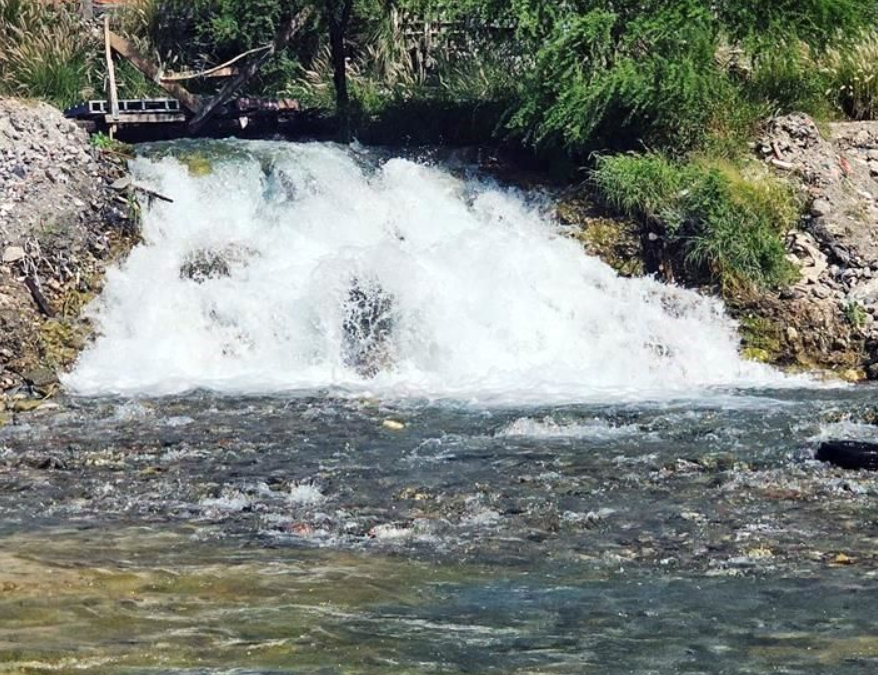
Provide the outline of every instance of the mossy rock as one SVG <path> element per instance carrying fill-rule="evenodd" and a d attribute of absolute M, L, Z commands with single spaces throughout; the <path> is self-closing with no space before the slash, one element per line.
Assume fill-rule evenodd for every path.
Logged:
<path fill-rule="evenodd" d="M 587 252 L 599 258 L 622 276 L 629 277 L 644 276 L 645 270 L 644 253 L 638 224 L 629 221 L 601 218 L 588 218 L 582 226 L 581 232 L 577 234 L 577 239 L 582 242 Z"/>
<path fill-rule="evenodd" d="M 73 364 L 81 350 L 85 347 L 91 334 L 88 324 L 83 322 L 64 319 L 53 319 L 46 321 L 39 329 L 40 350 L 42 359 L 47 366 L 57 369 L 64 368 Z"/>
<path fill-rule="evenodd" d="M 763 363 L 772 363 L 774 359 L 771 353 L 764 349 L 752 347 L 747 347 L 742 350 L 742 356 L 747 360 Z"/>
<path fill-rule="evenodd" d="M 843 380 L 850 383 L 860 383 L 865 382 L 869 379 L 866 371 L 861 368 L 852 368 L 843 370 L 838 373 L 839 377 Z"/>
<path fill-rule="evenodd" d="M 74 289 L 70 289 L 63 297 L 61 303 L 61 316 L 68 318 L 75 318 L 79 316 L 84 308 L 88 304 L 96 297 L 96 293 L 89 291 L 84 292 Z"/>
<path fill-rule="evenodd" d="M 743 353 L 745 357 L 764 362 L 773 362 L 784 352 L 783 329 L 780 324 L 764 317 L 748 317 L 741 320 L 740 330 L 742 338 Z"/>
<path fill-rule="evenodd" d="M 590 200 L 583 197 L 572 197 L 574 198 L 565 199 L 557 204 L 556 209 L 558 218 L 563 224 L 573 226 L 584 226 L 594 215 L 594 207 Z"/>
<path fill-rule="evenodd" d="M 210 175 L 213 171 L 212 161 L 204 154 L 197 152 L 181 154 L 177 156 L 178 161 L 187 167 L 189 174 L 196 177 L 200 177 Z"/>
<path fill-rule="evenodd" d="M 45 401 L 41 399 L 20 399 L 11 401 L 11 409 L 13 412 L 20 413 L 32 412 L 38 409 Z"/>

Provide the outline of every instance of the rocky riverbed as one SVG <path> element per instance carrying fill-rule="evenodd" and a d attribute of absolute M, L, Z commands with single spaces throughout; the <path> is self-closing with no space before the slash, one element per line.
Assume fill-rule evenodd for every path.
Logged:
<path fill-rule="evenodd" d="M 89 140 L 88 135 L 51 106 L 40 103 L 0 99 L 0 295 L 0 416 L 4 406 L 17 411 L 34 407 L 57 388 L 57 372 L 71 364 L 90 336 L 89 322 L 81 317 L 82 307 L 100 291 L 105 268 L 129 247 L 136 238 L 136 203 L 110 186 L 126 174 L 126 157 L 117 150 L 96 148 Z"/>
<path fill-rule="evenodd" d="M 683 313 L 705 299 L 647 281 L 622 281 L 585 256 L 526 202 L 492 189 L 481 206 L 496 215 L 456 234 L 446 266 L 471 284 L 433 283 L 414 305 L 414 320 L 448 296 L 450 310 L 410 343 L 410 355 L 426 344 L 432 368 L 445 347 L 488 345 L 449 374 L 467 376 L 502 350 L 507 327 L 563 326 L 575 312 L 553 311 L 582 263 L 598 277 L 580 276 L 571 293 L 592 290 L 585 305 L 605 307 L 588 336 L 568 333 L 560 349 L 543 333 L 534 340 L 547 359 L 520 374 L 518 391 L 503 381 L 500 397 L 480 397 L 443 381 L 434 399 L 408 387 L 369 390 L 334 378 L 347 364 L 311 354 L 324 307 L 329 327 L 347 323 L 332 293 L 309 314 L 300 307 L 332 286 L 322 274 L 298 292 L 274 299 L 266 291 L 290 288 L 307 252 L 318 250 L 321 273 L 339 250 L 362 252 L 363 242 L 336 237 L 317 249 L 332 224 L 345 234 L 380 214 L 369 272 L 391 247 L 428 241 L 391 261 L 422 255 L 424 263 L 393 289 L 395 298 L 442 258 L 435 222 L 465 227 L 474 205 L 465 185 L 419 164 L 395 162 L 402 188 L 384 211 L 377 162 L 355 149 L 264 142 L 207 144 L 235 161 L 139 161 L 132 166 L 138 181 L 175 198 L 146 212 L 143 235 L 151 245 L 137 248 L 103 295 L 109 308 L 130 307 L 114 324 L 125 350 L 92 351 L 92 396 L 43 399 L 92 329 L 79 310 L 100 288 L 103 269 L 135 239 L 121 157 L 93 148 L 51 110 L 56 130 L 25 126 L 43 113 L 12 107 L 24 117 L 15 124 L 65 144 L 4 149 L 28 170 L 6 172 L 4 230 L 2 292 L 11 304 L 5 314 L 9 413 L 0 440 L 0 670 L 25 673 L 215 674 L 224 673 L 497 673 L 712 672 L 864 675 L 875 671 L 877 473 L 847 471 L 815 459 L 815 451 L 829 437 L 878 441 L 873 385 L 832 387 L 737 360 L 737 336 L 716 302 L 674 336 L 662 331 L 680 317 L 660 313 L 646 351 L 638 331 L 655 293 Z M 829 355 L 866 353 L 872 322 L 849 309 L 846 300 L 867 282 L 867 229 L 859 249 L 844 228 L 828 239 L 813 214 L 790 238 L 790 252 L 828 258 L 825 270 L 798 255 L 804 278 L 794 288 L 735 307 L 745 329 L 745 346 L 780 362 L 764 326 L 773 320 L 787 342 L 804 335 Z M 641 276 L 653 252 L 635 227 L 595 216 L 589 205 L 564 203 L 559 214 L 569 224 L 585 213 L 588 227 L 570 229 L 590 252 L 612 261 L 623 276 Z M 567 350 L 578 364 L 616 322 L 626 328 L 612 351 L 572 377 L 579 398 L 552 399 L 561 378 L 544 370 Z M 829 319 L 810 328 L 772 313 L 770 302 L 827 313 Z M 328 366 L 296 390 L 260 396 L 268 380 L 288 389 L 305 362 Z M 697 340 L 718 346 L 677 369 L 684 385 L 672 390 L 670 366 Z M 169 357 L 180 357 L 179 395 L 159 396 L 148 378 L 169 379 Z M 521 339 L 492 370 L 513 373 L 534 351 Z M 348 256 L 338 263 L 341 297 L 361 305 Z M 469 328 L 469 315 L 451 311 L 476 297 L 476 328 L 430 342 L 443 328 Z M 49 171 L 70 146 L 82 149 L 65 183 Z M 741 378 L 706 384 L 699 375 L 729 363 L 742 366 Z M 73 208 L 63 227 L 43 234 L 40 223 L 60 205 Z M 807 342 L 807 364 L 859 368 L 865 360 L 831 362 Z M 127 275 L 148 292 L 111 301 L 120 277 Z M 775 170 L 788 172 L 792 151 L 768 144 Z M 646 296 L 603 295 L 614 284 L 643 288 Z M 401 196 L 410 197 L 403 220 L 384 230 Z M 601 367 L 629 359 L 634 365 L 623 380 Z M 295 234 L 311 225 L 311 239 L 274 239 L 285 225 Z M 500 234 L 481 248 L 472 243 L 498 221 Z M 538 259 L 571 263 L 557 279 Z M 481 321 L 500 306 L 485 344 Z M 512 301 L 497 290 L 497 279 L 519 291 Z M 483 268 L 492 256 L 523 263 Z M 348 198 L 369 210 L 335 209 Z M 276 320 L 299 314 L 305 329 Z M 512 285 L 525 269 L 532 284 Z M 650 379 L 637 380 L 653 358 Z M 527 245 L 504 250 L 517 237 Z"/>
<path fill-rule="evenodd" d="M 0 665 L 21 673 L 392 673 L 598 673 L 613 672 L 867 675 L 876 666 L 876 473 L 843 471 L 813 460 L 815 447 L 828 435 L 876 439 L 872 386 L 837 389 L 717 393 L 698 399 L 659 403 L 499 408 L 311 397 L 220 397 L 201 395 L 137 402 L 106 399 L 58 400 L 61 409 L 40 411 L 0 430 Z"/>

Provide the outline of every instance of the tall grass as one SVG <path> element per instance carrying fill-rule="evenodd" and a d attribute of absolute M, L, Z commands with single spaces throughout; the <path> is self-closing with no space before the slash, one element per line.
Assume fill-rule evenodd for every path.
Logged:
<path fill-rule="evenodd" d="M 0 92 L 10 95 L 45 100 L 61 108 L 69 106 L 90 97 L 95 89 L 92 77 L 94 60 L 97 50 L 95 38 L 82 23 L 75 9 L 69 9 L 64 5 L 56 7 L 34 0 L 0 0 Z"/>
<path fill-rule="evenodd" d="M 829 81 L 828 94 L 835 101 L 845 114 L 856 120 L 873 120 L 878 118 L 878 31 L 873 30 L 852 43 L 829 50 L 824 59 L 824 72 Z"/>
<path fill-rule="evenodd" d="M 826 94 L 828 85 L 825 71 L 820 64 L 821 55 L 804 42 L 795 38 L 785 38 L 762 48 L 753 58 L 753 72 L 746 86 L 750 99 L 763 102 L 770 113 L 803 112 L 821 119 L 833 116 L 833 103 Z"/>
<path fill-rule="evenodd" d="M 764 288 L 779 287 L 793 279 L 794 271 L 787 259 L 782 235 L 796 224 L 803 206 L 789 186 L 767 174 L 747 176 L 730 163 L 702 162 L 677 162 L 655 152 L 644 155 L 618 155 L 599 159 L 593 176 L 598 192 L 609 205 L 629 216 L 661 225 L 670 244 L 681 249 L 687 274 L 692 281 L 716 283 L 727 293 L 748 286 Z"/>

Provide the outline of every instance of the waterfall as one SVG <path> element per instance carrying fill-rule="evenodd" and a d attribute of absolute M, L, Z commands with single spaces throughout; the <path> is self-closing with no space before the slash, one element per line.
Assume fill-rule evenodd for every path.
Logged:
<path fill-rule="evenodd" d="M 714 387 L 752 387 L 776 384 L 782 377 L 764 366 L 743 361 L 738 355 L 736 330 L 719 301 L 649 279 L 623 279 L 562 232 L 540 204 L 489 182 L 463 179 L 442 168 L 397 158 L 381 162 L 359 149 L 326 144 L 232 141 L 200 145 L 214 159 L 196 172 L 167 152 L 139 158 L 132 163 L 136 181 L 174 199 L 145 206 L 142 242 L 119 267 L 109 271 L 104 294 L 89 309 L 99 334 L 64 383 L 77 394 L 166 394 L 201 388 L 233 393 L 268 393 L 307 390 L 462 399 L 566 400 L 576 401 L 686 394 Z"/>

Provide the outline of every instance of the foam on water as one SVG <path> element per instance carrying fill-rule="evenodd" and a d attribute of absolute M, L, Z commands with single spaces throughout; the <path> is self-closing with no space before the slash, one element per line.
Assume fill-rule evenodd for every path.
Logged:
<path fill-rule="evenodd" d="M 100 336 L 64 383 L 78 394 L 170 394 L 201 387 L 236 394 L 326 389 L 385 395 L 464 399 L 561 400 L 576 401 L 687 395 L 713 387 L 777 386 L 782 378 L 768 368 L 739 359 L 735 328 L 718 301 L 648 279 L 625 280 L 558 231 L 556 224 L 520 194 L 485 184 L 462 181 L 444 170 L 397 158 L 371 166 L 353 149 L 326 144 L 234 142 L 209 147 L 220 156 L 210 175 L 195 177 L 173 157 L 136 159 L 133 168 L 137 181 L 173 198 L 173 204 L 157 202 L 144 211 L 144 243 L 108 275 L 105 293 L 91 309 Z M 345 307 L 354 281 L 379 286 L 393 300 L 389 363 L 373 378 L 364 378 L 345 361 Z M 229 275 L 196 282 L 180 274 L 183 265 L 204 250 L 225 254 Z"/>
<path fill-rule="evenodd" d="M 554 418 L 536 419 L 527 417 L 517 419 L 498 431 L 497 435 L 501 437 L 547 438 L 555 439 L 564 438 L 586 438 L 598 440 L 607 440 L 626 436 L 643 435 L 643 431 L 636 425 L 614 425 L 605 420 L 597 418 L 582 423 L 564 422 L 558 422 Z"/>

